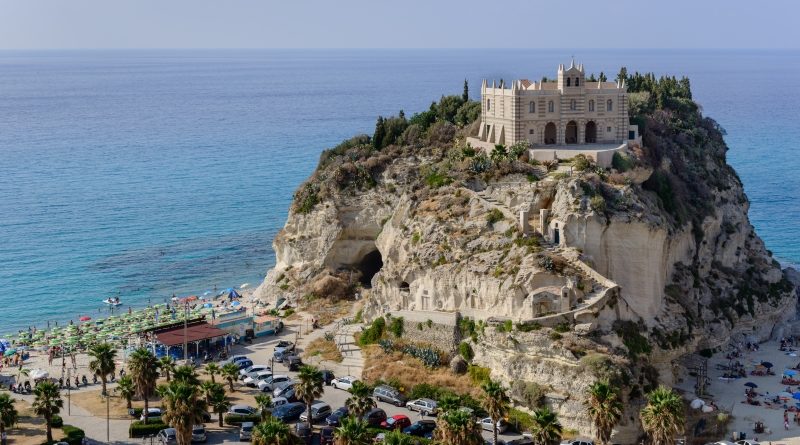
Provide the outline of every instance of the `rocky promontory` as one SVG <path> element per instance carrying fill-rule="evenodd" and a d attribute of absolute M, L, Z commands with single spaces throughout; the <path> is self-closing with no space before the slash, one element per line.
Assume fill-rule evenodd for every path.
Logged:
<path fill-rule="evenodd" d="M 522 409 L 548 403 L 567 427 L 589 434 L 591 427 L 581 409 L 584 389 L 599 377 L 619 381 L 631 413 L 658 382 L 671 383 L 686 376 L 679 359 L 690 354 L 720 348 L 741 334 L 758 341 L 780 334 L 796 315 L 796 289 L 749 223 L 748 202 L 736 172 L 727 164 L 724 131 L 710 118 L 703 116 L 686 81 L 637 75 L 628 77 L 631 122 L 638 125 L 643 139 L 614 156 L 612 168 L 600 168 L 585 156 L 538 163 L 524 144 L 484 151 L 469 146 L 467 138 L 477 133 L 480 105 L 464 96 L 447 96 L 409 119 L 402 115 L 379 119 L 373 136 L 357 136 L 323 153 L 316 171 L 297 191 L 287 222 L 275 239 L 276 264 L 255 294 L 269 304 L 282 297 L 298 303 L 306 294 L 322 298 L 363 300 L 366 321 L 387 315 L 446 313 L 464 321 L 449 340 L 424 338 L 422 325 L 406 341 L 427 341 L 450 355 L 463 340 L 475 351 L 471 363 L 491 369 L 492 375 L 515 389 L 535 384 L 543 396 L 533 400 L 520 389 L 513 398 Z M 634 439 L 640 430 L 634 416 L 625 416 L 616 437 Z"/>

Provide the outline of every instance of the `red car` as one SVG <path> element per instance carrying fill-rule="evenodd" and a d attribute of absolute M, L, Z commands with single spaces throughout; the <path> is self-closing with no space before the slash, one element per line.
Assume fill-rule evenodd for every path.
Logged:
<path fill-rule="evenodd" d="M 381 427 L 385 429 L 392 429 L 390 430 L 398 429 L 402 429 L 407 427 L 411 425 L 411 421 L 406 415 L 398 414 L 390 417 L 381 423 Z"/>

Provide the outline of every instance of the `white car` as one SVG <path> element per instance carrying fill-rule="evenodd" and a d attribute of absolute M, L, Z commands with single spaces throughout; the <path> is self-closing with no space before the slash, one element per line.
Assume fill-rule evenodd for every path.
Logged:
<path fill-rule="evenodd" d="M 482 429 L 487 431 L 491 431 L 494 424 L 491 418 L 487 417 L 480 420 L 478 422 Z M 505 432 L 508 428 L 508 424 L 504 420 L 500 419 L 496 424 L 497 432 L 501 434 Z"/>
<path fill-rule="evenodd" d="M 244 379 L 248 376 L 259 372 L 266 371 L 271 371 L 271 367 L 264 365 L 253 365 L 240 371 L 240 379 Z"/>
<path fill-rule="evenodd" d="M 331 386 L 337 389 L 347 390 L 351 389 L 354 383 L 358 381 L 357 377 L 349 376 L 340 377 L 336 378 L 331 381 Z"/>
<path fill-rule="evenodd" d="M 257 385 L 258 389 L 264 392 L 270 392 L 274 390 L 276 384 L 284 382 L 291 380 L 289 376 L 285 375 L 273 375 L 258 382 Z"/>
<path fill-rule="evenodd" d="M 240 427 L 239 436 L 239 441 L 251 441 L 252 433 L 254 426 L 254 422 L 243 422 Z"/>
<path fill-rule="evenodd" d="M 760 445 L 760 442 L 758 442 L 754 440 L 740 440 L 736 442 L 736 445 Z"/>
<path fill-rule="evenodd" d="M 284 397 L 273 397 L 271 403 L 272 401 L 272 408 L 276 408 L 285 404 L 289 403 L 287 399 Z"/>
<path fill-rule="evenodd" d="M 580 438 L 574 438 L 576 439 L 565 440 L 561 442 L 561 445 L 595 445 L 593 440 L 592 439 Z"/>
<path fill-rule="evenodd" d="M 247 358 L 249 357 L 242 355 L 237 355 L 229 358 L 219 363 L 221 367 L 222 366 L 229 363 L 237 363 L 241 361 L 249 359 Z"/>
<path fill-rule="evenodd" d="M 258 409 L 245 405 L 241 405 L 237 404 L 232 406 L 228 411 L 228 414 L 243 415 L 253 415 L 258 413 Z"/>
<path fill-rule="evenodd" d="M 265 380 L 272 376 L 272 371 L 260 371 L 249 375 L 245 378 L 243 382 L 246 386 L 251 387 L 256 387 L 260 381 Z"/>
<path fill-rule="evenodd" d="M 434 415 L 438 412 L 437 402 L 431 399 L 423 398 L 419 399 L 413 400 L 406 403 L 406 408 L 411 411 L 415 411 L 419 412 L 423 415 Z"/>

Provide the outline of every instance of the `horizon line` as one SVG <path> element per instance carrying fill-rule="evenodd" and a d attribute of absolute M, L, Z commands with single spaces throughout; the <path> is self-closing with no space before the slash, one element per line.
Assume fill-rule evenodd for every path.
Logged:
<path fill-rule="evenodd" d="M 707 51 L 711 50 L 718 51 L 799 51 L 800 47 L 699 47 L 695 48 L 677 47 L 638 47 L 594 48 L 550 47 L 544 48 L 508 47 L 377 47 L 127 47 L 43 48 L 6 48 L 0 47 L 0 51 L 139 51 L 150 50 L 154 51 L 193 50 L 201 51 L 216 50 L 231 50 L 235 51 L 260 50 L 293 51 L 338 51 L 343 50 L 366 51 L 374 50 L 393 51 L 406 51 L 410 50 L 421 51 L 435 51 L 452 50 L 459 51 L 482 50 L 509 51 L 529 50 L 538 51 L 653 51 Z"/>

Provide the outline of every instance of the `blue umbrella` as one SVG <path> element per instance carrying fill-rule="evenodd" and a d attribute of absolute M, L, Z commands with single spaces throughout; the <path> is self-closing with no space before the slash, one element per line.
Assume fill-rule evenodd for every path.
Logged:
<path fill-rule="evenodd" d="M 792 397 L 795 399 L 800 400 L 800 392 L 797 392 L 793 393 Z"/>
<path fill-rule="evenodd" d="M 758 385 L 752 382 L 748 382 L 744 384 L 744 386 L 752 388 L 757 388 L 758 386 Z"/>
<path fill-rule="evenodd" d="M 773 366 L 773 364 L 765 361 L 761 363 L 761 365 L 767 368 L 772 368 Z"/>
<path fill-rule="evenodd" d="M 784 370 L 784 372 L 783 373 L 788 376 L 795 376 L 797 373 L 797 371 L 793 370 Z"/>

